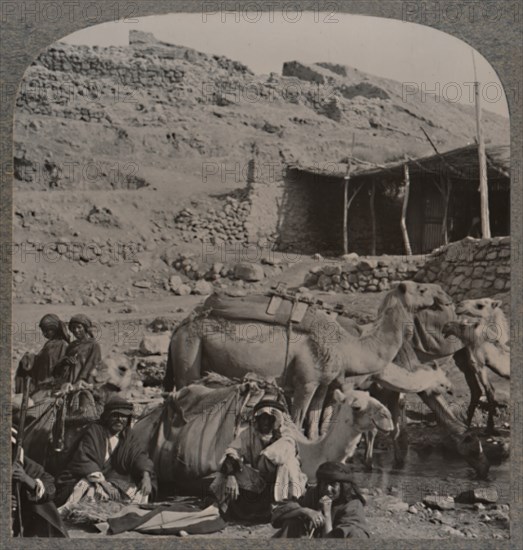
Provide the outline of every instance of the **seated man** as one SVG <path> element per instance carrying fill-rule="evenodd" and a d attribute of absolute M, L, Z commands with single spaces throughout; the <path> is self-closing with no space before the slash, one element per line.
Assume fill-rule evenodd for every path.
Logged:
<path fill-rule="evenodd" d="M 130 431 L 133 404 L 114 394 L 107 402 L 99 421 L 90 425 L 81 437 L 66 469 L 59 477 L 60 493 L 58 500 L 60 504 L 67 500 L 59 511 L 65 511 L 73 504 L 85 499 L 104 501 L 110 500 L 137 503 L 146 503 L 153 489 L 154 467 L 145 447 Z"/>
<path fill-rule="evenodd" d="M 302 537 L 329 538 L 369 538 L 369 533 L 363 508 L 365 501 L 353 479 L 351 473 L 350 466 L 336 462 L 326 462 L 319 466 L 316 475 L 318 483 L 316 487 L 310 487 L 302 498 L 292 501 L 284 502 L 274 507 L 271 522 L 274 528 L 281 528 L 279 532 L 274 535 L 275 538 L 298 538 Z"/>
<path fill-rule="evenodd" d="M 297 447 L 295 442 L 285 429 L 284 408 L 279 402 L 272 400 L 263 400 L 254 407 L 251 422 L 233 441 L 227 449 L 221 463 L 221 470 L 211 488 L 217 497 L 222 512 L 227 519 L 231 519 L 266 522 L 270 520 L 271 506 L 273 502 L 301 496 L 305 492 L 306 477 L 301 470 L 297 454 Z M 278 446 L 273 445 L 278 442 Z"/>
<path fill-rule="evenodd" d="M 13 524 L 12 528 L 13 536 L 34 537 L 58 537 L 67 538 L 68 535 L 53 501 L 56 491 L 53 477 L 49 474 L 38 464 L 30 459 L 21 451 L 20 460 L 13 462 L 12 471 L 13 492 L 12 500 Z M 12 428 L 12 453 L 16 445 L 16 430 Z M 19 488 L 17 493 L 16 489 L 17 483 Z"/>

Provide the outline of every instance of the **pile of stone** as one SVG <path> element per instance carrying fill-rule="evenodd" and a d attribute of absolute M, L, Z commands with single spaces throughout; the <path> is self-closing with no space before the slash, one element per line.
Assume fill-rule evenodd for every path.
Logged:
<path fill-rule="evenodd" d="M 251 208 L 251 201 L 244 197 L 228 196 L 222 210 L 210 209 L 205 213 L 199 214 L 188 208 L 183 209 L 175 218 L 175 227 L 180 231 L 182 240 L 189 242 L 199 241 L 218 245 L 226 243 L 243 243 L 248 241 L 248 233 L 245 224 Z"/>
<path fill-rule="evenodd" d="M 141 356 L 137 359 L 136 366 L 136 370 L 142 382 L 144 387 L 156 387 L 161 386 L 165 373 L 168 349 L 171 337 L 171 332 L 165 332 L 154 334 L 146 334 L 141 341 L 139 347 L 139 352 Z"/>
<path fill-rule="evenodd" d="M 423 267 L 416 276 L 416 280 L 426 282 L 435 282 L 439 284 L 456 300 L 461 300 L 467 298 L 473 299 L 502 292 L 510 292 L 510 237 L 497 237 L 489 239 L 475 239 L 468 237 L 462 240 L 440 248 L 432 252 Z"/>
<path fill-rule="evenodd" d="M 392 282 L 413 279 L 423 264 L 423 259 L 417 256 L 404 257 L 390 256 L 383 256 L 378 259 L 373 257 L 359 257 L 355 254 L 348 254 L 343 262 L 337 263 L 322 264 L 312 267 L 305 277 L 303 286 L 324 291 L 347 292 L 375 292 L 389 290 Z"/>
<path fill-rule="evenodd" d="M 232 284 L 243 288 L 255 288 L 256 284 L 262 281 L 267 277 L 284 269 L 285 265 L 265 258 L 261 259 L 262 264 L 255 262 L 244 261 L 236 262 L 222 262 L 206 263 L 198 260 L 192 252 L 183 252 L 177 254 L 174 259 L 164 258 L 168 265 L 178 271 L 164 281 L 164 288 L 173 292 L 177 295 L 187 295 L 191 294 L 208 295 L 215 289 L 225 288 Z"/>
<path fill-rule="evenodd" d="M 105 240 L 95 237 L 87 241 L 59 237 L 55 240 L 45 242 L 29 240 L 17 244 L 23 254 L 34 257 L 43 262 L 57 263 L 61 261 L 70 262 L 76 262 L 82 266 L 92 263 L 97 263 L 110 267 L 122 263 L 130 264 L 139 262 L 136 255 L 144 251 L 145 246 L 141 241 L 131 242 L 122 242 L 109 238 Z"/>

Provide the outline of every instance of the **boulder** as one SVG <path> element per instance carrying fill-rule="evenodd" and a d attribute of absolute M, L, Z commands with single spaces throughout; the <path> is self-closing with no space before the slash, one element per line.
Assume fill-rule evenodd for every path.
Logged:
<path fill-rule="evenodd" d="M 392 495 L 381 495 L 383 496 L 378 496 L 373 499 L 374 504 L 380 509 L 392 512 L 405 512 L 409 510 L 409 504 L 396 497 Z"/>
<path fill-rule="evenodd" d="M 234 268 L 234 276 L 239 279 L 250 282 L 255 282 L 263 280 L 265 276 L 262 266 L 257 264 L 253 264 L 248 262 L 241 262 L 236 264 Z"/>
<path fill-rule="evenodd" d="M 152 284 L 150 281 L 141 280 L 139 281 L 135 281 L 132 285 L 138 288 L 148 289 L 151 288 Z"/>
<path fill-rule="evenodd" d="M 214 289 L 213 285 L 210 283 L 204 280 L 200 280 L 195 283 L 195 284 L 192 290 L 192 293 L 196 295 L 209 295 L 213 293 Z"/>
<path fill-rule="evenodd" d="M 454 498 L 450 496 L 434 495 L 428 495 L 423 499 L 423 503 L 428 507 L 432 509 L 441 510 L 451 510 L 455 508 Z"/>
<path fill-rule="evenodd" d="M 481 503 L 492 504 L 498 502 L 498 494 L 497 489 L 494 485 L 490 487 L 476 488 L 460 493 L 455 499 L 456 502 L 461 503 L 473 504 L 474 503 Z"/>
<path fill-rule="evenodd" d="M 165 334 L 159 334 L 149 335 L 145 335 L 140 343 L 139 349 L 141 354 L 145 356 L 166 354 L 167 353 L 171 337 L 169 333 Z"/>
<path fill-rule="evenodd" d="M 176 275 L 174 275 L 170 277 L 169 282 L 169 286 L 172 291 L 176 291 L 183 283 L 183 281 L 181 277 Z"/>
<path fill-rule="evenodd" d="M 174 291 L 176 295 L 181 296 L 185 296 L 190 295 L 192 290 L 190 286 L 186 284 L 182 284 Z"/>

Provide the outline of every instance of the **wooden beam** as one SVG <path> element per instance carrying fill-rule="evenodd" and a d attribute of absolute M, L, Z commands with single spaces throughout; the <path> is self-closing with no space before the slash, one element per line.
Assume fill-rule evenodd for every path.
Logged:
<path fill-rule="evenodd" d="M 428 141 L 431 146 L 435 152 L 442 162 L 444 164 L 448 167 L 451 172 L 464 179 L 470 179 L 464 174 L 449 163 L 441 153 L 439 152 L 434 143 L 424 128 L 420 126 L 421 129 Z"/>
<path fill-rule="evenodd" d="M 375 204 L 375 182 L 373 181 L 372 183 L 370 197 L 370 210 L 371 218 L 372 234 L 371 255 L 376 256 L 376 227 Z"/>
<path fill-rule="evenodd" d="M 491 238 L 489 209 L 488 188 L 487 163 L 485 147 L 481 122 L 481 109 L 479 87 L 479 83 L 476 77 L 476 70 L 474 53 L 472 50 L 472 56 L 474 71 L 474 86 L 475 108 L 478 149 L 479 173 L 479 177 L 480 181 L 479 185 L 480 199 L 482 238 Z"/>
<path fill-rule="evenodd" d="M 404 165 L 404 184 L 405 188 L 400 222 L 403 239 L 404 242 L 405 252 L 408 255 L 412 255 L 412 253 L 406 222 L 406 218 L 409 198 L 410 186 L 410 182 L 409 167 L 407 161 Z"/>

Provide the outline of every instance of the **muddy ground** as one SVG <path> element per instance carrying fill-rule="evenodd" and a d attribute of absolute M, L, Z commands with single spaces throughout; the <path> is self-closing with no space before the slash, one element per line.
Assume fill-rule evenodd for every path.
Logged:
<path fill-rule="evenodd" d="M 416 396 L 409 396 L 407 403 L 407 432 L 410 444 L 405 467 L 402 471 L 392 469 L 392 452 L 389 439 L 377 440 L 374 471 L 368 473 L 363 466 L 361 445 L 353 460 L 356 478 L 368 497 L 367 514 L 372 536 L 378 538 L 478 538 L 501 539 L 509 537 L 508 504 L 510 500 L 509 466 L 506 455 L 510 427 L 508 409 L 501 412 L 496 421 L 501 435 L 493 440 L 482 435 L 485 449 L 493 462 L 488 481 L 475 480 L 473 471 L 448 448 L 446 436 L 437 426 L 431 413 Z M 167 299 L 137 301 L 135 310 L 129 313 L 110 313 L 102 306 L 88 308 L 86 312 L 93 319 L 103 321 L 99 335 L 103 353 L 125 352 L 131 355 L 136 351 L 143 336 L 149 332 L 146 326 L 158 316 L 180 321 L 203 298 L 198 296 L 174 297 Z M 432 510 L 421 503 L 428 494 L 457 496 L 460 492 L 476 487 L 496 487 L 498 502 L 490 504 L 456 504 L 454 510 L 442 511 Z M 66 305 L 36 305 L 20 304 L 15 309 L 15 321 L 19 326 L 32 324 L 45 313 L 54 312 L 67 320 L 78 308 Z M 382 297 L 380 293 L 373 294 L 323 295 L 324 299 L 352 305 L 362 316 L 373 316 Z M 221 532 L 207 537 L 257 539 L 271 537 L 274 531 L 270 525 L 230 524 Z M 460 372 L 451 365 L 445 365 L 453 386 L 453 395 L 447 397 L 458 414 L 462 414 L 468 403 L 468 390 Z M 160 388 L 138 388 L 133 390 L 133 401 L 143 403 L 160 397 Z M 71 537 L 96 537 L 103 536 L 94 527 L 71 525 Z M 36 347 L 35 342 L 22 338 L 14 336 L 14 356 L 19 356 L 21 352 Z M 495 380 L 497 392 L 508 399 L 509 386 L 506 381 Z M 481 435 L 486 418 L 480 410 L 475 417 L 476 432 Z M 119 537 L 148 536 L 127 532 Z"/>

